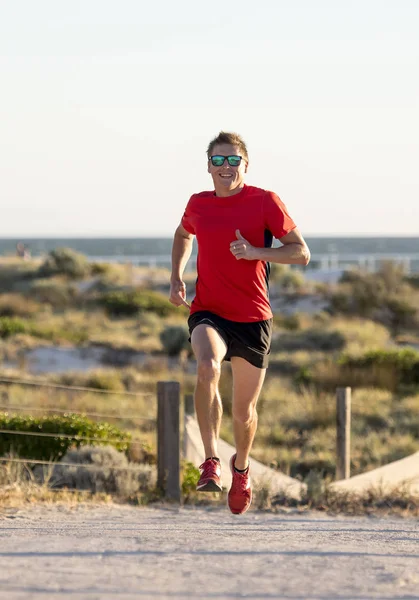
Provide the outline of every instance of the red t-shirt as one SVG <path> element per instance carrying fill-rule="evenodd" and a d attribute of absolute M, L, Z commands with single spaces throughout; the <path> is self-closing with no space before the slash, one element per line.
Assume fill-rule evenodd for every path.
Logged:
<path fill-rule="evenodd" d="M 281 238 L 296 227 L 285 206 L 278 196 L 272 192 L 255 187 L 245 185 L 239 193 L 228 197 L 217 197 L 213 190 L 192 195 L 185 210 L 182 220 L 182 226 L 190 233 L 196 235 L 198 247 L 196 294 L 191 306 L 191 314 L 201 310 L 207 310 L 227 319 L 238 322 L 250 322 L 268 319 L 272 317 L 268 291 L 269 263 L 261 260 L 237 260 L 230 251 L 230 243 L 236 239 L 236 229 L 255 247 L 272 247 L 273 237 Z"/>

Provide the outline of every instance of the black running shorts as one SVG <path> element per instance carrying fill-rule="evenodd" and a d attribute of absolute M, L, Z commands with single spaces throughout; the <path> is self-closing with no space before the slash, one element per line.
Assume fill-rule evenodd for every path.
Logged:
<path fill-rule="evenodd" d="M 228 320 L 208 311 L 198 311 L 189 316 L 188 323 L 190 335 L 196 326 L 200 324 L 208 324 L 216 330 L 224 341 L 227 347 L 227 352 L 224 359 L 228 361 L 234 356 L 242 357 L 253 365 L 259 368 L 267 368 L 269 360 L 272 332 L 273 319 L 251 322 L 236 322 Z"/>

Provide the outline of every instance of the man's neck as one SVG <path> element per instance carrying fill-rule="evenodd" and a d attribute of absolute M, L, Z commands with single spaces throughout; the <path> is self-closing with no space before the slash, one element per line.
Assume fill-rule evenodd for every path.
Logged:
<path fill-rule="evenodd" d="M 224 188 L 219 189 L 215 188 L 215 195 L 218 197 L 228 197 L 236 195 L 239 193 L 244 189 L 245 185 L 243 182 L 242 184 L 231 190 L 227 190 Z"/>

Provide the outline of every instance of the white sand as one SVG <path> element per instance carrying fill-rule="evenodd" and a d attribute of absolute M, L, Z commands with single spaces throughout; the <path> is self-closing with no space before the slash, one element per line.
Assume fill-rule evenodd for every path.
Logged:
<path fill-rule="evenodd" d="M 392 519 L 332 517 L 320 514 L 268 514 L 252 511 L 240 517 L 232 516 L 227 509 L 103 507 L 66 509 L 54 506 L 25 509 L 13 516 L 0 519 L 0 598 L 9 600 L 70 598 L 75 599 L 178 599 L 201 598 L 305 599 L 310 600 L 337 598 L 345 600 L 419 598 L 419 544 L 418 521 L 414 519 Z"/>

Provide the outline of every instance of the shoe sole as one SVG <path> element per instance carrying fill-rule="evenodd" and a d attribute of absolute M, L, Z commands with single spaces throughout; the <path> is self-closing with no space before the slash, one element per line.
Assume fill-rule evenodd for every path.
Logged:
<path fill-rule="evenodd" d="M 209 480 L 208 482 L 196 488 L 197 491 L 202 492 L 222 492 L 222 487 L 212 480 Z"/>

